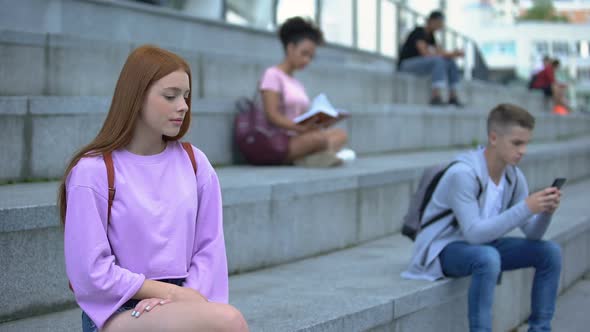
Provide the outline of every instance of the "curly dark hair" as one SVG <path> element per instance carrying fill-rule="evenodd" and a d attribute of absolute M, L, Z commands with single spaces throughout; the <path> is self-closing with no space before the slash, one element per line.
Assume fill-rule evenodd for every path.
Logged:
<path fill-rule="evenodd" d="M 278 35 L 285 50 L 290 43 L 294 43 L 296 44 L 302 40 L 308 39 L 321 46 L 324 42 L 323 32 L 310 20 L 299 17 L 292 17 L 285 21 L 279 28 Z"/>

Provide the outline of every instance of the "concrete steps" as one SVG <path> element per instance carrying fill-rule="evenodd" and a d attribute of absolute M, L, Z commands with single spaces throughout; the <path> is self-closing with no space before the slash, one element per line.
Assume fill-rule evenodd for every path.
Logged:
<path fill-rule="evenodd" d="M 67 161 L 76 150 L 93 139 L 102 125 L 110 104 L 110 98 L 85 96 L 79 97 L 33 97 L 0 97 L 0 140 L 11 143 L 0 146 L 0 158 L 4 161 L 0 173 L 0 181 L 16 180 L 30 178 L 60 178 Z M 485 142 L 487 109 L 472 107 L 459 110 L 453 107 L 437 108 L 422 105 L 349 103 L 351 104 L 336 104 L 352 112 L 352 117 L 341 124 L 348 130 L 350 138 L 349 145 L 361 155 L 390 153 L 404 151 L 423 150 L 472 145 Z M 186 139 L 201 147 L 213 163 L 219 165 L 229 165 L 234 163 L 235 157 L 233 142 L 233 121 L 236 111 L 234 99 L 207 99 L 193 100 L 193 119 Z M 564 117 L 538 113 L 535 141 L 549 141 L 574 137 L 590 133 L 590 117 L 582 115 Z"/>
<path fill-rule="evenodd" d="M 577 282 L 566 291 L 558 301 L 556 311 L 556 319 L 554 323 L 554 327 L 556 331 L 584 332 L 590 325 L 590 318 L 584 310 L 580 310 L 580 308 L 588 308 L 590 305 L 590 280 L 586 276 L 586 278 Z"/>
<path fill-rule="evenodd" d="M 420 332 L 424 331 L 451 332 L 467 330 L 466 307 L 467 279 L 441 281 L 433 283 L 403 279 L 398 275 L 405 268 L 411 253 L 411 242 L 399 235 L 391 235 L 346 249 L 328 254 L 245 274 L 235 275 L 230 278 L 230 301 L 244 313 L 252 331 L 404 331 Z M 586 181 L 568 185 L 564 190 L 564 199 L 545 238 L 557 241 L 563 247 L 564 265 L 561 289 L 565 290 L 590 269 L 590 209 L 586 203 L 590 181 Z M 533 278 L 531 269 L 504 273 L 503 281 L 496 294 L 494 331 L 507 331 L 519 326 L 529 313 L 530 284 Z M 79 308 L 66 311 L 22 320 L 0 325 L 1 331 L 50 330 L 70 331 L 79 330 Z M 321 231 L 327 239 L 330 233 Z"/>
<path fill-rule="evenodd" d="M 586 332 L 590 323 L 590 317 L 584 308 L 588 308 L 590 305 L 590 280 L 586 279 L 582 279 L 574 284 L 561 295 L 557 302 L 555 317 L 552 328 L 556 331 L 579 332 Z M 527 324 L 518 329 L 518 332 L 526 332 L 528 328 Z"/>
<path fill-rule="evenodd" d="M 63 34 L 98 40 L 109 41 L 160 44 L 174 44 L 178 48 L 189 50 L 206 50 L 230 52 L 237 55 L 246 55 L 280 57 L 283 51 L 274 31 L 266 31 L 199 18 L 184 14 L 174 10 L 139 3 L 131 1 L 95 0 L 22 0 L 16 5 L 9 0 L 0 0 L 0 4 L 4 10 L 0 14 L 0 30 L 6 29 L 39 34 Z M 376 54 L 335 45 L 327 45 L 320 50 L 319 55 L 328 61 L 335 61 L 341 63 L 368 63 L 392 67 L 391 60 Z"/>
<path fill-rule="evenodd" d="M 307 169 L 292 167 L 226 167 L 218 169 L 224 200 L 224 223 L 230 273 L 246 272 L 270 266 L 275 266 L 353 246 L 399 232 L 410 194 L 415 186 L 424 167 L 450 159 L 458 151 L 446 150 L 385 155 L 362 158 L 352 165 L 330 170 Z M 0 185 L 0 244 L 3 249 L 0 266 L 4 266 L 5 279 L 12 281 L 2 287 L 5 296 L 14 300 L 8 305 L 0 304 L 0 321 L 53 311 L 56 306 L 72 305 L 72 298 L 64 275 L 62 231 L 58 224 L 55 203 L 56 183 Z M 553 178 L 565 175 L 572 181 L 590 176 L 590 136 L 561 142 L 547 143 L 531 146 L 522 166 L 532 188 L 547 186 Z"/>
<path fill-rule="evenodd" d="M 143 43 L 136 41 L 117 41 L 92 39 L 72 35 L 56 34 L 44 34 L 4 30 L 0 30 L 0 70 L 8 77 L 14 77 L 13 81 L 0 83 L 0 95 L 102 96 L 112 96 L 117 78 L 128 55 L 132 50 Z M 193 79 L 192 84 L 193 98 L 233 98 L 252 95 L 264 69 L 281 61 L 279 56 L 237 54 L 231 50 L 219 51 L 181 48 L 178 44 L 168 42 L 157 44 L 179 54 L 190 64 Z M 335 63 L 320 60 L 300 75 L 310 93 L 317 94 L 320 86 L 336 100 L 364 102 L 391 102 L 393 97 L 393 67 L 386 68 L 358 63 Z"/>
<path fill-rule="evenodd" d="M 590 216 L 587 203 L 590 166 L 590 117 L 557 117 L 542 113 L 546 109 L 541 94 L 474 81 L 463 83 L 462 92 L 467 109 L 435 109 L 424 106 L 428 100 L 429 81 L 395 72 L 393 60 L 368 53 L 330 45 L 319 50 L 315 63 L 299 76 L 311 96 L 325 92 L 336 106 L 350 110 L 354 116 L 343 124 L 350 134 L 350 144 L 362 157 L 352 165 L 332 170 L 314 170 L 291 167 L 257 168 L 244 166 L 218 167 L 224 202 L 224 225 L 230 271 L 231 302 L 243 311 L 253 331 L 457 331 L 466 329 L 466 279 L 431 283 L 403 280 L 398 276 L 410 257 L 411 243 L 398 234 L 409 198 L 423 168 L 449 159 L 463 147 L 485 142 L 485 117 L 490 108 L 501 102 L 512 102 L 527 108 L 537 116 L 536 140 L 522 166 L 532 188 L 546 187 L 555 176 L 566 176 L 570 181 L 562 207 L 547 236 L 563 244 L 565 259 L 562 288 L 568 287 L 590 269 Z M 0 82 L 0 140 L 9 143 L 0 145 L 0 181 L 61 177 L 65 161 L 75 150 L 93 138 L 104 120 L 116 78 L 129 51 L 141 44 L 154 43 L 178 53 L 190 63 L 193 75 L 193 125 L 186 139 L 201 148 L 215 165 L 233 165 L 232 130 L 235 99 L 253 94 L 253 87 L 266 67 L 278 62 L 283 54 L 275 34 L 197 19 L 168 10 L 121 1 L 89 0 L 20 0 L 18 6 L 7 0 L 0 2 L 0 44 L 0 74 L 11 79 Z M 0 186 L 0 264 L 4 272 L 0 288 L 7 301 L 0 301 L 0 331 L 80 331 L 80 317 L 68 287 L 64 272 L 62 230 L 58 224 L 55 203 L 57 183 L 47 182 Z M 502 331 L 518 326 L 526 317 L 531 271 L 507 273 L 497 299 L 495 330 Z"/>
<path fill-rule="evenodd" d="M 13 79 L 9 82 L 0 82 L 0 95 L 58 95 L 62 96 L 79 95 L 111 95 L 120 70 L 129 52 L 141 44 L 150 43 L 172 50 L 185 58 L 192 68 L 194 97 L 205 98 L 226 97 L 233 98 L 245 95 L 251 95 L 264 69 L 281 61 L 282 53 L 266 52 L 242 52 L 229 45 L 224 48 L 202 48 L 186 47 L 180 43 L 167 40 L 159 42 L 152 38 L 144 41 L 140 39 L 120 40 L 82 35 L 71 32 L 29 32 L 0 26 L 0 72 Z M 308 69 L 298 75 L 312 96 L 323 91 L 333 99 L 344 103 L 349 102 L 374 103 L 389 102 L 426 104 L 429 98 L 429 80 L 395 72 L 395 63 L 390 59 L 370 54 L 355 56 L 356 51 L 349 49 L 320 48 L 317 59 Z M 465 83 L 462 89 L 462 98 L 467 104 L 489 108 L 499 100 L 517 102 L 533 110 L 545 109 L 542 94 L 524 89 L 474 81 Z M 266 35 L 264 40 L 274 49 L 280 46 L 274 35 Z M 240 29 L 235 27 L 227 27 L 230 31 Z M 339 53 L 336 58 L 329 53 Z"/>
<path fill-rule="evenodd" d="M 4 30 L 0 27 L 0 72 L 13 80 L 0 82 L 0 95 L 7 96 L 39 95 L 62 96 L 111 96 L 119 73 L 130 51 L 144 43 L 138 40 L 120 41 L 59 33 L 45 33 Z M 377 63 L 360 59 L 353 61 L 337 61 L 320 53 L 316 60 L 304 71 L 296 75 L 304 84 L 308 93 L 313 96 L 321 92 L 325 93 L 334 101 L 340 104 L 359 103 L 364 104 L 387 103 L 426 104 L 429 99 L 429 80 L 402 73 L 395 72 L 395 65 L 391 59 L 378 58 Z M 148 41 L 177 53 L 187 60 L 191 68 L 192 76 L 193 98 L 234 98 L 251 95 L 265 68 L 280 62 L 282 54 L 258 53 L 243 54 L 232 49 L 196 49 L 183 47 L 177 43 Z M 462 99 L 466 104 L 487 110 L 500 101 L 517 103 L 535 112 L 546 109 L 542 95 L 522 88 L 507 87 L 476 81 L 465 82 L 461 90 Z M 268 36 L 268 42 L 279 45 L 274 36 Z M 343 55 L 352 54 L 353 50 L 339 49 Z"/>

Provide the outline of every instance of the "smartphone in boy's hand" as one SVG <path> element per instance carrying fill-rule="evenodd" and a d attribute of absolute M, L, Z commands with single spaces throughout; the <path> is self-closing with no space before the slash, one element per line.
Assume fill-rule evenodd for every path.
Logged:
<path fill-rule="evenodd" d="M 534 193 L 529 196 L 526 201 L 529 208 L 533 213 L 537 213 L 544 212 L 552 213 L 558 208 L 560 201 L 560 197 L 561 195 L 559 191 L 567 180 L 564 178 L 556 178 L 550 187 L 540 191 Z"/>
<path fill-rule="evenodd" d="M 556 178 L 551 186 L 552 187 L 554 187 L 560 190 L 561 190 L 562 186 L 566 183 L 567 179 L 565 178 Z"/>

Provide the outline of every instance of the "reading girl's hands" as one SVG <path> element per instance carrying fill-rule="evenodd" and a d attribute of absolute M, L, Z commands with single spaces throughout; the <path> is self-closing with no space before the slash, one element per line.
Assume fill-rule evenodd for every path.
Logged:
<path fill-rule="evenodd" d="M 341 118 L 334 118 L 327 120 L 322 126 L 322 128 L 328 128 L 332 126 L 337 123 L 340 119 Z"/>
<path fill-rule="evenodd" d="M 560 202 L 561 194 L 560 190 L 553 187 L 551 187 L 534 193 L 529 196 L 526 200 L 527 205 L 531 211 L 535 214 L 543 212 L 549 213 L 553 213 L 558 207 Z"/>
<path fill-rule="evenodd" d="M 146 313 L 150 311 L 157 306 L 161 306 L 171 302 L 173 302 L 169 299 L 154 298 L 150 298 L 148 299 L 144 299 L 139 302 L 132 311 L 131 313 L 132 317 L 138 318 L 144 313 Z"/>
<path fill-rule="evenodd" d="M 299 124 L 294 124 L 292 129 L 296 131 L 297 133 L 301 134 L 313 131 L 321 128 L 322 127 L 318 125 L 310 122 L 311 123 Z"/>

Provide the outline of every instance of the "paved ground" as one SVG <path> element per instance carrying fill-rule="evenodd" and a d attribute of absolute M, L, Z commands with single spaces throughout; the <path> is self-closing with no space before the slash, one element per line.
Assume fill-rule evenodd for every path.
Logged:
<path fill-rule="evenodd" d="M 563 294 L 559 297 L 557 305 L 555 317 L 553 323 L 553 332 L 586 332 L 590 331 L 590 274 L 587 274 L 585 279 L 579 281 L 571 287 Z M 518 329 L 518 332 L 526 332 L 528 327 L 524 326 Z"/>
<path fill-rule="evenodd" d="M 590 330 L 590 274 L 588 274 L 585 279 L 579 281 L 569 289 L 558 299 L 556 316 L 554 320 L 553 327 L 553 332 L 586 332 Z M 77 308 L 66 312 L 43 316 L 38 318 L 31 318 L 28 325 L 36 331 L 75 331 L 79 330 L 80 312 Z M 3 326 L 8 331 L 18 332 L 18 325 L 12 326 L 8 324 Z M 47 327 L 47 321 L 57 322 L 58 326 Z M 526 332 L 528 327 L 524 326 L 518 329 L 518 332 Z"/>

